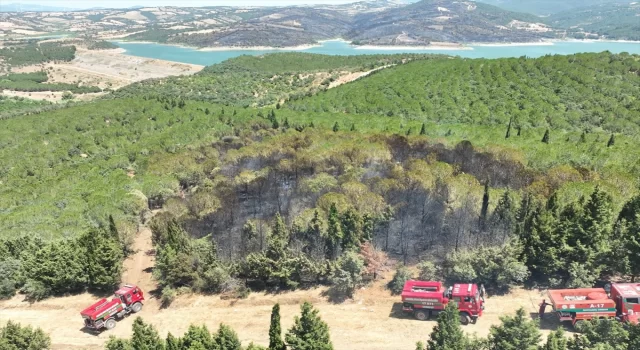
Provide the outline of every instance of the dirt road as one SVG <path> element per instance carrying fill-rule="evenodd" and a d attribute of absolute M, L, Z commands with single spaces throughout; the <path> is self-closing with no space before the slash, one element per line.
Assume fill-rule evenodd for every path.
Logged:
<path fill-rule="evenodd" d="M 358 291 L 354 300 L 339 304 L 330 304 L 322 294 L 324 288 L 275 294 L 253 293 L 245 300 L 222 300 L 216 296 L 187 295 L 179 297 L 168 309 L 160 309 L 158 299 L 148 299 L 139 315 L 156 326 L 163 337 L 170 331 L 175 335 L 182 335 L 190 324 L 205 324 L 211 330 L 215 330 L 222 321 L 236 329 L 244 345 L 251 341 L 264 345 L 268 345 L 268 332 L 271 306 L 277 302 L 281 304 L 281 318 L 285 331 L 292 325 L 294 316 L 299 313 L 299 303 L 310 300 L 321 312 L 321 316 L 330 326 L 332 340 L 336 349 L 369 350 L 384 350 L 413 349 L 417 341 L 426 339 L 436 321 L 418 321 L 402 315 L 398 301 L 400 297 L 390 296 L 384 285 L 389 280 L 380 280 L 371 286 Z M 26 303 L 21 296 L 0 303 L 0 325 L 10 320 L 43 328 L 51 336 L 54 349 L 99 349 L 111 335 L 129 338 L 134 317 L 129 317 L 119 322 L 115 329 L 96 335 L 83 332 L 79 310 L 92 303 L 96 297 L 89 294 L 49 299 L 35 304 Z M 543 297 L 539 292 L 519 289 L 506 296 L 488 297 L 484 315 L 477 324 L 463 327 L 468 333 L 483 336 L 488 334 L 490 325 L 500 323 L 499 316 L 513 314 L 520 306 L 533 313 L 537 311 L 537 305 Z M 151 276 L 153 257 L 146 254 L 151 247 L 151 231 L 143 227 L 133 245 L 137 252 L 126 261 L 123 281 L 139 284 L 145 291 L 156 289 Z"/>

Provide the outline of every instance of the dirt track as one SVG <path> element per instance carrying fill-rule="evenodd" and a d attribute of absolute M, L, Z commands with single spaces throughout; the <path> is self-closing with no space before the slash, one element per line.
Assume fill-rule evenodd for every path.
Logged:
<path fill-rule="evenodd" d="M 336 349 L 379 350 L 413 349 L 417 341 L 426 339 L 436 321 L 419 321 L 403 316 L 399 310 L 399 297 L 390 296 L 384 285 L 388 280 L 381 280 L 369 287 L 358 291 L 354 300 L 339 304 L 330 304 L 322 294 L 324 288 L 275 294 L 252 293 L 246 300 L 222 300 L 216 296 L 187 295 L 178 298 L 169 309 L 160 309 L 158 299 L 149 298 L 139 315 L 156 326 L 163 336 L 170 331 L 175 335 L 182 335 L 191 323 L 207 325 L 210 330 L 216 330 L 220 322 L 231 325 L 237 332 L 245 345 L 252 341 L 267 346 L 270 311 L 273 304 L 277 302 L 281 303 L 281 317 L 284 330 L 290 327 L 302 301 L 310 301 L 321 310 L 322 317 L 330 326 L 332 340 Z M 0 303 L 0 325 L 11 320 L 40 327 L 51 334 L 54 349 L 99 349 L 110 336 L 129 337 L 134 317 L 129 317 L 119 322 L 114 330 L 95 335 L 83 331 L 79 311 L 97 298 L 89 293 L 75 296 L 49 299 L 32 305 L 22 301 L 21 295 Z M 516 290 L 509 295 L 487 298 L 485 314 L 477 324 L 464 327 L 467 332 L 484 336 L 488 334 L 490 325 L 499 323 L 499 316 L 512 314 L 520 307 L 535 313 L 542 296 L 538 291 Z M 145 254 L 151 247 L 151 231 L 145 228 L 141 230 L 134 244 L 137 253 L 126 261 L 123 281 L 137 284 L 147 291 L 156 289 L 150 275 L 154 257 Z"/>

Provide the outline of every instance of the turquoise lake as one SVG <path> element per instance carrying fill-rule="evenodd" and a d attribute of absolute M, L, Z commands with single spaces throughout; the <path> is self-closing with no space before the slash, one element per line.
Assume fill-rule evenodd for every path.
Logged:
<path fill-rule="evenodd" d="M 552 45 L 526 46 L 470 46 L 474 50 L 372 50 L 356 49 L 344 41 L 326 41 L 320 46 L 298 51 L 312 53 L 332 55 L 390 54 L 395 53 L 423 53 L 446 54 L 471 58 L 494 58 L 527 56 L 532 57 L 537 57 L 549 54 L 559 54 L 563 55 L 584 52 L 595 52 L 610 51 L 614 53 L 626 52 L 640 54 L 640 43 L 610 42 L 557 42 Z M 150 43 L 137 43 L 115 42 L 118 46 L 124 49 L 128 55 L 166 60 L 193 64 L 208 65 L 219 63 L 225 60 L 242 55 L 259 55 L 267 53 L 284 52 L 288 50 L 270 50 L 258 51 L 240 50 L 218 51 L 201 51 L 194 49 L 176 46 Z"/>

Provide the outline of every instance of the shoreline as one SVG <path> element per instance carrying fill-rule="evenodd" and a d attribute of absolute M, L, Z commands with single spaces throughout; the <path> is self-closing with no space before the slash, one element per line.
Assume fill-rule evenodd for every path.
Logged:
<path fill-rule="evenodd" d="M 440 51 L 444 50 L 459 51 L 466 51 L 473 50 L 473 48 L 468 46 L 461 45 L 451 46 L 442 45 L 426 46 L 398 46 L 366 45 L 350 45 L 353 49 L 358 50 L 381 50 L 396 51 L 400 50 L 413 51 Z"/>
<path fill-rule="evenodd" d="M 621 43 L 640 44 L 640 41 L 626 40 L 604 39 L 550 39 L 546 40 L 549 42 L 556 43 L 566 42 L 581 43 Z"/>
<path fill-rule="evenodd" d="M 462 44 L 422 46 L 400 45 L 396 46 L 390 45 L 354 45 L 349 41 L 342 38 L 336 38 L 334 39 L 321 40 L 314 44 L 307 44 L 303 45 L 279 47 L 261 46 L 236 46 L 199 47 L 171 44 L 159 43 L 148 41 L 130 41 L 110 40 L 116 43 L 129 44 L 151 44 L 178 47 L 203 52 L 244 51 L 302 51 L 322 47 L 324 43 L 331 42 L 338 42 L 348 44 L 352 49 L 359 50 L 402 51 L 466 51 L 473 50 L 474 47 L 514 47 L 537 46 L 550 46 L 560 43 L 617 43 L 640 44 L 640 41 L 622 40 L 592 39 L 548 39 L 538 42 L 524 42 L 502 43 L 480 42 L 471 42 Z"/>
<path fill-rule="evenodd" d="M 209 47 L 201 48 L 194 48 L 195 50 L 200 51 L 263 51 L 302 51 L 317 47 L 321 47 L 321 44 L 309 44 L 307 45 L 303 45 L 283 47 L 256 46 L 240 46 L 236 47 L 232 46 Z"/>
<path fill-rule="evenodd" d="M 322 46 L 321 44 L 323 41 L 316 44 L 310 44 L 294 46 L 280 47 L 258 46 L 236 46 L 201 47 L 189 46 L 178 44 L 170 44 L 147 41 L 132 41 L 112 40 L 113 42 L 125 44 L 153 44 L 160 45 L 177 47 L 194 50 L 195 51 L 280 51 L 284 50 L 291 51 L 300 51 Z M 335 41 L 333 40 L 325 40 L 328 41 Z"/>
<path fill-rule="evenodd" d="M 517 43 L 519 42 L 511 43 L 472 43 L 466 44 L 473 47 L 506 47 L 529 46 L 553 46 L 554 42 L 547 41 L 544 41 L 540 42 L 525 42 Z"/>

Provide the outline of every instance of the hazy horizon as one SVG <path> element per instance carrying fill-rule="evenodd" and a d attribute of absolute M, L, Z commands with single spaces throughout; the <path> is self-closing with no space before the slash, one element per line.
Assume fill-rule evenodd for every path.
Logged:
<path fill-rule="evenodd" d="M 218 6 L 284 6 L 299 5 L 322 4 L 343 4 L 359 1 L 357 0 L 308 0 L 304 1 L 296 0 L 219 0 L 215 1 L 201 0 L 92 0 L 90 1 L 82 0 L 0 0 L 0 11 L 3 5 L 17 4 L 30 5 L 35 5 L 51 7 L 76 8 L 91 8 L 95 7 L 116 8 L 126 8 L 134 6 L 168 6 L 191 7 Z"/>

